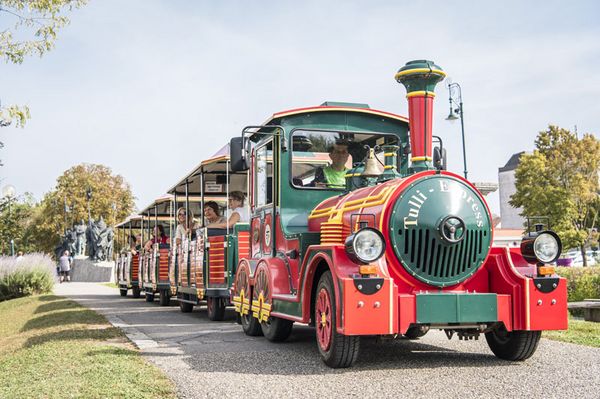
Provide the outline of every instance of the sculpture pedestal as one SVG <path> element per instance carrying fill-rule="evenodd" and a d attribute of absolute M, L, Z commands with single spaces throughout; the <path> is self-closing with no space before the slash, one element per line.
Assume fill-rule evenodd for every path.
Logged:
<path fill-rule="evenodd" d="M 73 261 L 71 269 L 71 281 L 78 282 L 114 282 L 114 273 L 115 261 L 92 262 L 88 257 L 77 256 Z"/>

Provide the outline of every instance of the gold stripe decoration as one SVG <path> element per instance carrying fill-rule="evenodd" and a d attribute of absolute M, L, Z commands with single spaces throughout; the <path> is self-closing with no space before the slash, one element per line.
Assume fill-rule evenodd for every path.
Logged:
<path fill-rule="evenodd" d="M 397 72 L 395 76 L 396 81 L 399 77 L 401 77 L 406 75 L 417 74 L 433 74 L 438 75 L 444 77 L 447 75 L 444 71 L 438 69 L 422 68 L 415 68 L 413 69 L 409 69 Z"/>
<path fill-rule="evenodd" d="M 355 177 L 359 177 L 362 176 L 362 173 L 356 173 L 352 174 L 347 174 L 346 173 L 345 178 Z"/>
<path fill-rule="evenodd" d="M 341 220 L 332 220 L 321 223 L 321 245 L 330 245 L 343 244 L 343 224 Z"/>
<path fill-rule="evenodd" d="M 386 169 L 396 169 L 396 165 L 386 165 L 385 164 L 384 169 L 388 170 Z"/>
<path fill-rule="evenodd" d="M 414 92 L 407 93 L 406 98 L 417 97 L 435 97 L 435 93 L 430 91 L 412 91 Z"/>
<path fill-rule="evenodd" d="M 424 156 L 421 156 L 417 157 L 412 157 L 411 160 L 412 162 L 419 161 L 432 161 L 432 157 Z"/>
<path fill-rule="evenodd" d="M 270 315 L 271 305 L 265 302 L 264 296 L 262 291 L 259 296 L 258 300 L 252 300 L 253 312 L 253 316 L 259 320 L 259 322 L 267 322 Z"/>
<path fill-rule="evenodd" d="M 311 219 L 322 217 L 335 217 L 336 215 L 341 219 L 343 213 L 362 208 L 380 205 L 384 203 L 391 194 L 393 190 L 389 186 L 382 189 L 378 194 L 354 200 L 344 202 L 340 209 L 335 209 L 335 206 L 321 209 L 316 209 L 312 211 L 308 218 Z"/>

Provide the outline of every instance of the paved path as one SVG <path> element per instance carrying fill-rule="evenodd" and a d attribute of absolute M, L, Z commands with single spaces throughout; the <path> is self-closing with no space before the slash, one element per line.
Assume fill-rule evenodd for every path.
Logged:
<path fill-rule="evenodd" d="M 136 299 L 120 297 L 116 289 L 92 283 L 68 283 L 57 286 L 55 293 L 69 297 L 105 315 L 113 323 L 121 327 L 137 342 L 145 356 L 160 367 L 175 382 L 180 398 L 227 397 L 249 398 L 316 397 L 432 397 L 459 398 L 487 397 L 570 398 L 600 398 L 600 349 L 562 343 L 543 339 L 535 355 L 523 363 L 501 361 L 492 355 L 483 338 L 478 341 L 448 341 L 442 332 L 432 331 L 418 341 L 399 340 L 382 342 L 367 338 L 361 341 L 361 354 L 354 368 L 334 371 L 323 365 L 319 358 L 314 339 L 314 330 L 305 326 L 295 326 L 291 337 L 285 343 L 273 344 L 260 337 L 246 337 L 234 320 L 234 313 L 228 309 L 225 322 L 210 322 L 203 308 L 187 314 L 180 313 L 176 300 L 168 308 Z"/>

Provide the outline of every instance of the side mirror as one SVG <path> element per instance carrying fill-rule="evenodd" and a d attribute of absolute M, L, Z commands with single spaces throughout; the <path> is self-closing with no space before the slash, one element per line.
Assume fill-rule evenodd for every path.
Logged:
<path fill-rule="evenodd" d="M 245 154 L 245 145 L 244 141 L 242 137 L 235 137 L 230 140 L 230 149 L 229 147 L 230 155 L 230 164 L 232 172 L 236 172 L 245 171 L 249 169 L 246 159 Z"/>
<path fill-rule="evenodd" d="M 446 170 L 447 168 L 447 157 L 446 150 L 445 148 L 435 147 L 433 150 L 433 165 L 436 169 L 441 170 Z"/>

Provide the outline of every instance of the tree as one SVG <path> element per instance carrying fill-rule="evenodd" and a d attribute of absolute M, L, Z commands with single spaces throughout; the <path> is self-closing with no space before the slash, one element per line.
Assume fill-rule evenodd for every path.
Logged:
<path fill-rule="evenodd" d="M 13 19 L 14 24 L 12 29 L 6 28 L 0 32 L 0 57 L 8 63 L 21 64 L 27 56 L 35 54 L 41 56 L 54 47 L 59 30 L 68 24 L 69 20 L 64 14 L 87 3 L 87 0 L 0 0 L 0 14 L 8 20 Z M 6 126 L 15 121 L 15 126 L 22 127 L 30 116 L 29 107 L 12 105 L 3 108 L 0 103 L 0 127 Z M 14 38 L 18 30 L 19 38 Z"/>
<path fill-rule="evenodd" d="M 95 220 L 102 217 L 109 226 L 131 214 L 134 208 L 134 199 L 129 184 L 119 175 L 113 175 L 111 170 L 107 166 L 91 164 L 82 164 L 73 167 L 64 172 L 58 179 L 55 189 L 46 194 L 41 202 L 34 212 L 31 228 L 31 236 L 40 250 L 51 252 L 60 243 L 60 239 L 65 230 L 76 222 L 83 220 L 88 221 L 88 205 L 87 192 L 91 188 L 91 197 L 89 203 L 89 215 Z"/>
<path fill-rule="evenodd" d="M 33 198 L 28 192 L 20 198 L 9 198 L 5 197 L 0 200 L 0 253 L 5 254 L 10 254 L 11 250 L 11 239 L 13 242 L 15 251 L 31 252 L 35 249 L 31 242 L 29 242 L 27 235 L 28 225 L 31 219 L 35 205 Z"/>
<path fill-rule="evenodd" d="M 521 156 L 519 165 L 515 172 L 516 182 L 516 192 L 511 198 L 510 205 L 523 208 L 522 216 L 528 217 L 537 216 L 549 216 L 553 228 L 560 235 L 564 248 L 580 247 L 586 265 L 585 246 L 591 239 L 598 222 L 598 213 L 600 209 L 599 189 L 600 143 L 593 135 L 587 134 L 580 139 L 568 130 L 550 125 L 547 130 L 539 133 L 535 141 L 536 148 L 532 154 L 525 154 Z"/>

